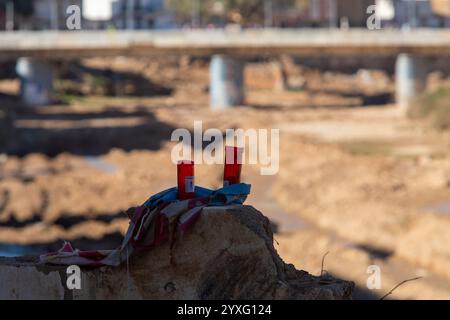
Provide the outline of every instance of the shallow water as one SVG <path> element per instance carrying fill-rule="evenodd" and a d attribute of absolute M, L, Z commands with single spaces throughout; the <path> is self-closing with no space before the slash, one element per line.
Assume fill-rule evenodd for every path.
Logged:
<path fill-rule="evenodd" d="M 424 210 L 430 212 L 437 214 L 446 215 L 450 215 L 450 203 L 440 203 L 431 205 L 425 207 Z"/>
<path fill-rule="evenodd" d="M 86 160 L 86 161 L 90 166 L 100 170 L 107 173 L 113 173 L 119 170 L 117 166 L 106 161 L 94 156 L 87 156 L 83 158 Z"/>
<path fill-rule="evenodd" d="M 47 249 L 45 247 L 29 245 L 6 244 L 0 244 L 0 257 L 15 257 L 22 256 L 39 255 L 47 252 Z"/>
<path fill-rule="evenodd" d="M 304 229 L 308 227 L 307 222 L 303 220 L 300 216 L 292 214 L 282 209 L 272 193 L 272 189 L 275 178 L 272 176 L 263 176 L 256 174 L 249 177 L 249 181 L 252 185 L 252 194 L 246 204 L 252 205 L 270 219 L 270 221 L 275 225 L 272 230 L 276 233 L 289 233 Z"/>

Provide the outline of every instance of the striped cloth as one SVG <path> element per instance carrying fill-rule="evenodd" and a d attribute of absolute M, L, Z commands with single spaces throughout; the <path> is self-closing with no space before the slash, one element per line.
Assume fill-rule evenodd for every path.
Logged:
<path fill-rule="evenodd" d="M 216 190 L 212 190 L 200 187 L 195 187 L 195 198 L 181 201 L 177 200 L 177 188 L 172 188 L 152 196 L 142 205 L 128 212 L 130 220 L 130 225 L 120 247 L 113 250 L 104 250 L 82 251 L 74 248 L 69 242 L 65 242 L 62 248 L 56 252 L 40 255 L 40 262 L 46 264 L 92 266 L 117 266 L 126 261 L 133 252 L 139 252 L 149 250 L 165 242 L 171 240 L 172 245 L 178 231 L 182 235 L 188 231 L 198 218 L 203 208 L 209 206 L 220 206 L 236 204 L 243 204 L 252 187 L 247 184 L 241 183 Z"/>

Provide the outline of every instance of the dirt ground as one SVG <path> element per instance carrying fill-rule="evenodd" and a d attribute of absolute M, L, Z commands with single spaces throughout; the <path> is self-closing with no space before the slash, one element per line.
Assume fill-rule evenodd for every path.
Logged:
<path fill-rule="evenodd" d="M 391 103 L 380 106 L 367 104 L 392 93 L 392 79 L 381 72 L 364 70 L 353 75 L 317 71 L 299 67 L 290 69 L 290 90 L 273 88 L 273 64 L 250 64 L 247 68 L 247 97 L 245 106 L 223 111 L 211 111 L 208 107 L 208 64 L 202 61 L 191 61 L 187 58 L 163 63 L 119 58 L 111 60 L 91 59 L 83 63 L 91 68 L 112 68 L 118 71 L 136 72 L 156 83 L 174 88 L 173 92 L 165 96 L 141 97 L 111 97 L 93 96 L 77 97 L 67 105 L 56 105 L 33 110 L 17 110 L 14 136 L 0 160 L 0 254 L 33 253 L 57 249 L 63 239 L 73 241 L 79 248 L 110 247 L 118 244 L 128 224 L 123 210 L 141 203 L 154 193 L 175 184 L 177 170 L 170 160 L 173 144 L 169 138 L 175 128 L 192 129 L 194 120 L 203 120 L 203 128 L 280 129 L 280 172 L 274 176 L 261 176 L 257 165 L 244 166 L 243 180 L 253 185 L 253 191 L 247 202 L 270 217 L 276 229 L 277 249 L 284 260 L 315 274 L 323 272 L 321 264 L 325 253 L 324 269 L 333 275 L 356 282 L 358 288 L 355 298 L 379 298 L 403 280 L 421 277 L 400 287 L 389 298 L 412 299 L 450 299 L 450 159 L 448 133 L 435 132 L 422 123 L 406 119 Z M 221 165 L 196 165 L 196 184 L 214 189 L 221 185 Z M 381 268 L 381 289 L 367 290 L 368 268 L 372 264 Z M 0 86 L 12 94 L 18 85 L 4 82 Z"/>

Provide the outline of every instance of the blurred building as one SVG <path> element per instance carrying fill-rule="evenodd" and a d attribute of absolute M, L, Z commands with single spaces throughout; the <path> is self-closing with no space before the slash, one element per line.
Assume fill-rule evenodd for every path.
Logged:
<path fill-rule="evenodd" d="M 115 26 L 119 29 L 155 29 L 167 28 L 173 26 L 169 12 L 166 9 L 164 0 L 115 0 L 112 4 L 112 19 Z"/>
<path fill-rule="evenodd" d="M 274 25 L 280 27 L 340 27 L 343 22 L 350 27 L 366 27 L 367 16 L 367 7 L 374 4 L 376 0 L 298 0 L 296 4 L 295 8 L 279 8 L 275 7 L 274 12 Z"/>
<path fill-rule="evenodd" d="M 337 13 L 339 24 L 342 28 L 346 23 L 350 27 L 360 27 L 358 28 L 366 27 L 369 15 L 366 10 L 372 5 L 376 4 L 376 0 L 336 0 L 337 4 Z"/>
<path fill-rule="evenodd" d="M 31 29 L 37 24 L 34 13 L 34 9 L 35 5 L 34 1 L 28 1 L 30 2 L 22 1 L 8 0 L 0 1 L 0 30 Z"/>
<path fill-rule="evenodd" d="M 450 0 L 298 0 L 296 4 L 295 8 L 274 8 L 274 25 L 280 27 L 340 27 L 344 28 L 349 27 L 365 28 L 367 25 L 367 20 L 371 13 L 367 11 L 370 6 L 376 5 L 376 14 L 381 21 L 384 27 L 450 27 Z"/>
<path fill-rule="evenodd" d="M 450 0 L 300 0 L 290 1 L 264 0 L 264 18 L 254 26 L 262 27 L 262 25 L 285 28 L 317 27 L 330 28 L 365 28 L 370 14 L 367 9 L 372 5 L 377 4 L 376 14 L 382 22 L 382 27 L 399 27 L 403 28 L 426 27 L 450 27 Z M 127 29 L 162 29 L 175 27 L 175 17 L 167 7 L 166 0 L 32 0 L 19 3 L 12 0 L 4 0 L 0 6 L 0 30 L 10 29 L 57 30 L 62 30 L 66 29 L 67 9 L 70 5 L 79 5 L 82 11 L 82 29 L 104 29 L 108 28 Z M 222 18 L 230 15 L 226 11 L 219 14 L 213 12 L 211 22 L 220 27 L 226 25 Z M 13 13 L 8 14 L 6 8 L 9 3 L 9 9 L 13 3 L 17 3 Z M 200 20 L 199 16 L 193 15 L 193 20 Z M 199 1 L 192 0 L 192 6 Z M 223 5 L 220 1 L 215 3 Z"/>
<path fill-rule="evenodd" d="M 113 13 L 112 8 L 115 0 L 83 0 L 83 29 L 105 29 L 112 26 L 112 21 Z"/>
<path fill-rule="evenodd" d="M 30 2 L 25 4 L 29 7 L 29 14 L 24 15 L 18 6 L 14 6 L 14 29 L 25 30 L 62 30 L 66 29 L 66 22 L 68 17 L 67 8 L 72 5 L 76 5 L 80 7 L 82 14 L 82 29 L 104 29 L 112 27 L 123 29 L 139 29 L 166 28 L 172 26 L 170 15 L 165 8 L 165 0 L 30 0 Z M 0 30 L 5 30 L 7 23 L 6 5 L 0 6 Z M 4 2 L 14 4 L 13 0 Z"/>
<path fill-rule="evenodd" d="M 443 6 L 450 3 L 446 0 L 396 0 L 394 1 L 395 13 L 394 24 L 398 27 L 409 27 L 413 28 L 418 27 L 445 27 L 447 24 L 447 18 L 441 15 Z"/>
<path fill-rule="evenodd" d="M 0 29 L 1 31 L 6 30 L 6 8 L 4 7 L 0 7 Z"/>
<path fill-rule="evenodd" d="M 51 29 L 55 30 L 62 29 L 66 29 L 66 23 L 67 15 L 66 11 L 69 6 L 74 5 L 78 5 L 81 9 L 82 5 L 82 0 L 34 0 L 33 3 L 34 7 L 34 11 L 32 16 L 28 21 L 29 25 L 27 26 L 22 23 L 21 29 L 46 30 Z"/>

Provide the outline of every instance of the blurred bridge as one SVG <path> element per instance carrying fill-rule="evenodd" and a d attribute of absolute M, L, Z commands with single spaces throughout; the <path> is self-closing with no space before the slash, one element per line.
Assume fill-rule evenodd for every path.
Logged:
<path fill-rule="evenodd" d="M 183 54 L 208 56 L 218 54 L 245 56 L 275 55 L 280 54 L 309 55 L 397 55 L 403 53 L 426 55 L 450 55 L 450 30 L 442 29 L 420 29 L 411 31 L 352 29 L 345 31 L 329 29 L 259 29 L 257 30 L 230 31 L 216 30 L 181 31 L 76 31 L 54 32 L 50 31 L 28 32 L 8 32 L 0 33 L 0 58 L 17 58 L 22 56 L 57 59 L 70 59 L 103 55 L 110 56 L 125 55 L 146 56 L 154 54 Z"/>
<path fill-rule="evenodd" d="M 222 107 L 242 104 L 244 100 L 243 75 L 243 59 L 247 57 L 285 54 L 311 56 L 354 55 L 397 56 L 396 74 L 398 103 L 404 106 L 423 88 L 426 74 L 426 56 L 450 56 L 450 30 L 442 29 L 386 30 L 352 29 L 348 30 L 318 29 L 255 29 L 230 31 L 219 30 L 137 31 L 122 31 L 8 32 L 0 33 L 0 59 L 18 59 L 17 71 L 21 79 L 22 96 L 25 102 L 33 105 L 46 104 L 51 100 L 52 90 L 52 60 L 76 59 L 95 56 L 140 56 L 184 54 L 198 56 L 212 56 L 211 69 L 211 107 Z"/>

